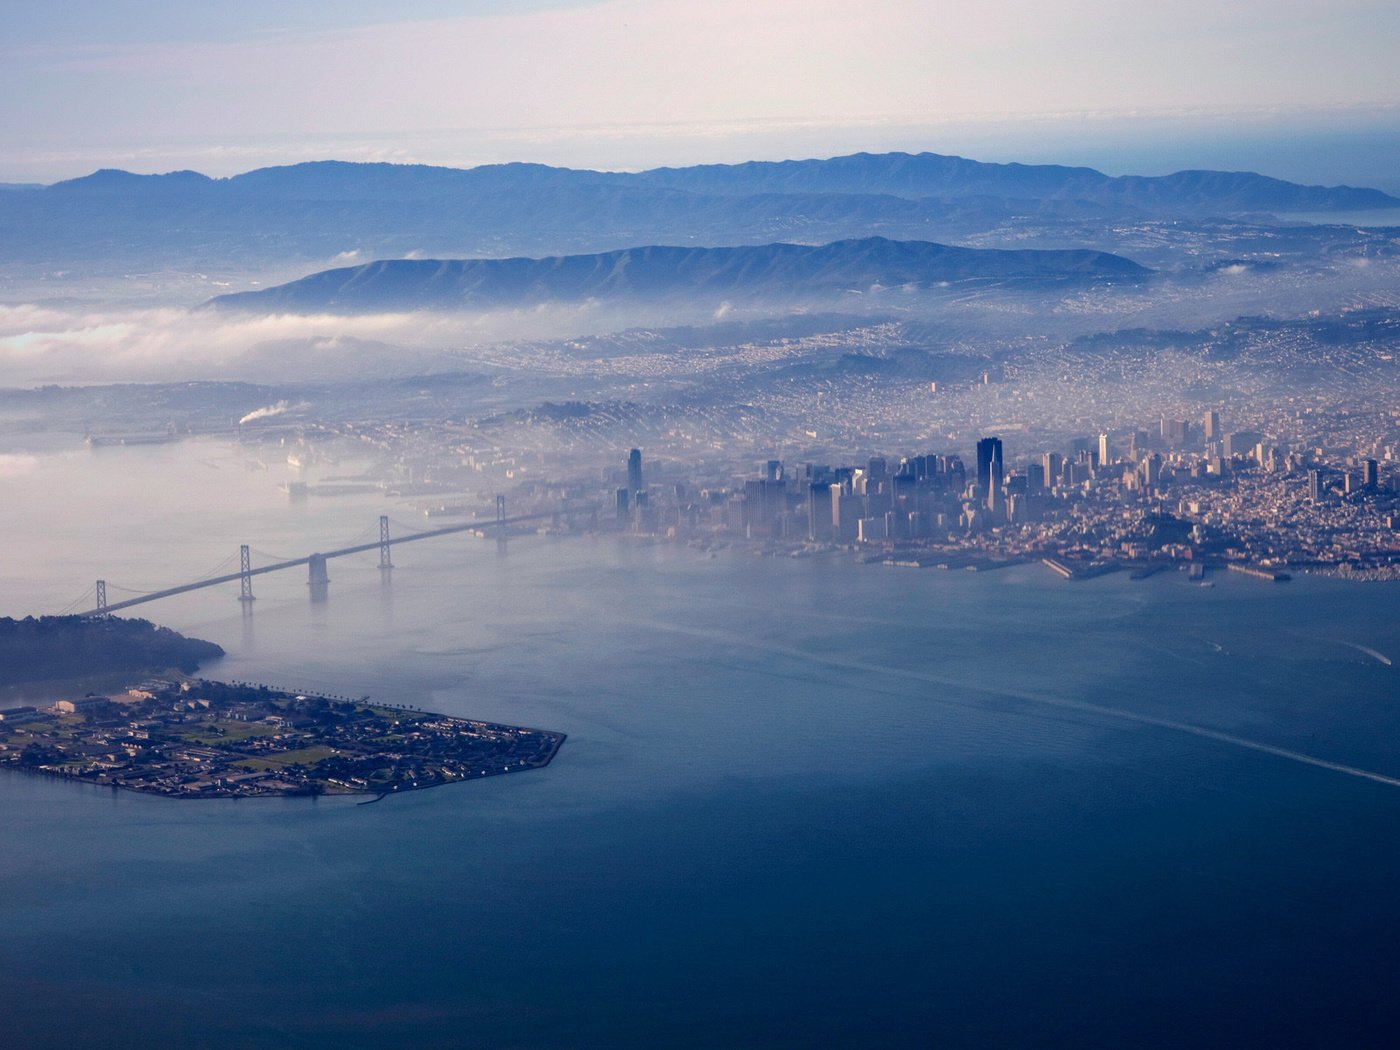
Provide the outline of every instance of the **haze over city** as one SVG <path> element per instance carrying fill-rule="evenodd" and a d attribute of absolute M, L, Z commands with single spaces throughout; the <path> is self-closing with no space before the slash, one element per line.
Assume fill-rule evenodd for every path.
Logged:
<path fill-rule="evenodd" d="M 1394 1030 L 1400 795 L 1400 92 L 1393 70 L 1400 10 L 1382 2 L 981 4 L 584 0 L 243 3 L 72 0 L 0 13 L 0 514 L 0 928 L 5 1046 L 1052 1047 L 1385 1045 Z"/>

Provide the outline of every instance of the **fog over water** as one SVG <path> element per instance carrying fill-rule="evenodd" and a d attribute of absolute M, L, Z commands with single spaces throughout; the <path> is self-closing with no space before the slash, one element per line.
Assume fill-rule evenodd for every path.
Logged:
<path fill-rule="evenodd" d="M 1396 671 L 1354 645 L 1400 657 L 1400 596 L 1393 588 L 1302 577 L 1280 586 L 1227 575 L 1204 589 L 1175 574 L 1066 583 L 1035 565 L 977 574 L 860 566 L 840 558 L 776 559 L 600 538 L 518 537 L 503 556 L 491 542 L 459 535 L 396 547 L 387 584 L 370 554 L 332 561 L 329 601 L 313 605 L 300 571 L 259 577 L 250 617 L 227 585 L 133 610 L 229 650 L 208 674 L 387 700 L 570 734 L 548 769 L 401 796 L 367 807 L 346 799 L 181 802 L 0 773 L 0 846 L 9 860 L 0 877 L 0 1007 L 20 1041 L 140 1046 L 619 1045 L 669 1046 L 854 1044 L 886 1025 L 885 1045 L 1183 1045 L 1211 1018 L 1217 1034 L 1368 1042 L 1391 1030 L 1389 1001 L 1400 789 L 1229 743 L 1091 711 L 1102 706 L 1395 777 Z M 58 610 L 93 581 L 146 590 L 206 573 L 244 544 L 285 556 L 338 546 L 412 510 L 375 494 L 289 503 L 276 486 L 293 475 L 270 454 L 217 441 L 93 451 L 33 434 L 0 457 L 10 549 L 0 569 L 6 615 Z M 1268 1017 L 1238 1011 L 1268 993 Z"/>
<path fill-rule="evenodd" d="M 123 1050 L 808 1050 L 1386 1047 L 1400 1025 L 1400 181 L 1399 4 L 1379 0 L 939 5 L 877 0 L 301 0 L 66 0 L 0 12 L 0 593 L 0 859 L 0 1047 Z M 49 642 L 96 651 L 122 632 L 6 620 L 100 612 L 99 604 L 223 648 L 174 717 L 81 698 L 136 687 L 159 669 L 58 682 Z M 309 702 L 255 710 L 217 682 L 261 683 Z M 486 732 L 426 716 L 412 733 L 380 704 L 499 724 Z M 230 575 L 229 581 L 149 602 L 142 596 Z M 71 720 L 28 710 L 65 698 Z"/>

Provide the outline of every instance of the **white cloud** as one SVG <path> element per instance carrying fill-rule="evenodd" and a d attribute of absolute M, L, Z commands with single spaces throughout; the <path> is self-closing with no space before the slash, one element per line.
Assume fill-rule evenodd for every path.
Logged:
<path fill-rule="evenodd" d="M 174 309 L 76 309 L 69 311 L 32 305 L 0 306 L 0 385 L 20 385 L 42 381 L 157 380 L 222 377 L 239 356 L 261 343 L 338 333 L 373 339 L 402 339 L 435 326 L 412 322 L 405 315 L 378 315 L 350 318 L 322 316 L 246 316 Z"/>
<path fill-rule="evenodd" d="M 38 460 L 35 456 L 20 454 L 6 454 L 0 453 L 0 477 L 14 476 L 33 472 L 38 467 Z"/>
<path fill-rule="evenodd" d="M 271 382 L 307 378 L 306 368 L 342 376 L 373 365 L 366 353 L 400 370 L 429 355 L 440 369 L 454 360 L 431 355 L 471 349 L 517 339 L 550 338 L 577 334 L 580 329 L 636 322 L 642 315 L 634 311 L 606 312 L 594 301 L 542 304 L 518 310 L 340 315 L 256 315 L 208 310 L 91 308 L 60 309 L 32 304 L 0 306 L 0 388 L 49 383 L 86 383 L 116 381 L 165 382 L 204 379 L 236 379 Z"/>

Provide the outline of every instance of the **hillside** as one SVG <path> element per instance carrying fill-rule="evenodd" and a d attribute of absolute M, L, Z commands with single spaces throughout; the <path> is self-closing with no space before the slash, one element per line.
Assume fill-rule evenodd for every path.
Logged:
<path fill-rule="evenodd" d="M 138 674 L 175 668 L 192 673 L 201 663 L 225 655 L 222 648 L 212 643 L 187 637 L 140 619 L 47 616 L 27 619 L 0 618 L 0 686 L 123 672 Z"/>
<path fill-rule="evenodd" d="M 792 300 L 902 286 L 925 288 L 949 281 L 1050 282 L 1137 278 L 1150 272 L 1127 259 L 1101 252 L 968 249 L 926 242 L 897 242 L 878 237 L 813 246 L 780 244 L 728 248 L 642 247 L 604 253 L 534 259 L 390 260 L 325 271 L 273 288 L 218 297 L 211 302 L 216 308 L 282 312 L 365 312 L 391 310 L 506 308 L 586 300 L 660 300 L 680 294 L 692 299 Z"/>

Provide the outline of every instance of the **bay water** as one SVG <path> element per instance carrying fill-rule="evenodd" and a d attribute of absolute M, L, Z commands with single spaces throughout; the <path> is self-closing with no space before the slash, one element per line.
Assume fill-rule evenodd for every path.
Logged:
<path fill-rule="evenodd" d="M 385 799 L 178 801 L 0 772 L 0 1007 L 7 1045 L 134 1047 L 495 1047 L 1384 1045 L 1400 1019 L 1393 994 L 1400 915 L 1400 787 L 1363 774 L 1400 775 L 1400 639 L 1400 587 L 1303 577 L 1283 585 L 1219 574 L 1204 588 L 1178 574 L 1065 582 L 1037 565 L 980 573 L 885 568 L 840 558 L 767 558 L 605 537 L 518 537 L 507 549 L 464 535 L 397 546 L 387 580 L 370 554 L 332 561 L 328 601 L 311 603 L 301 570 L 256 578 L 253 610 L 241 609 L 235 585 L 192 593 L 131 611 L 227 649 L 203 674 L 382 700 L 569 734 L 549 768 Z M 0 451 L 7 552 L 0 566 L 0 614 L 56 612 L 104 577 L 112 600 L 209 572 L 246 542 L 264 554 L 298 556 L 348 543 L 413 510 L 370 493 L 290 503 L 276 486 L 296 475 L 276 455 L 212 441 L 88 451 L 67 438 L 33 435 Z"/>

